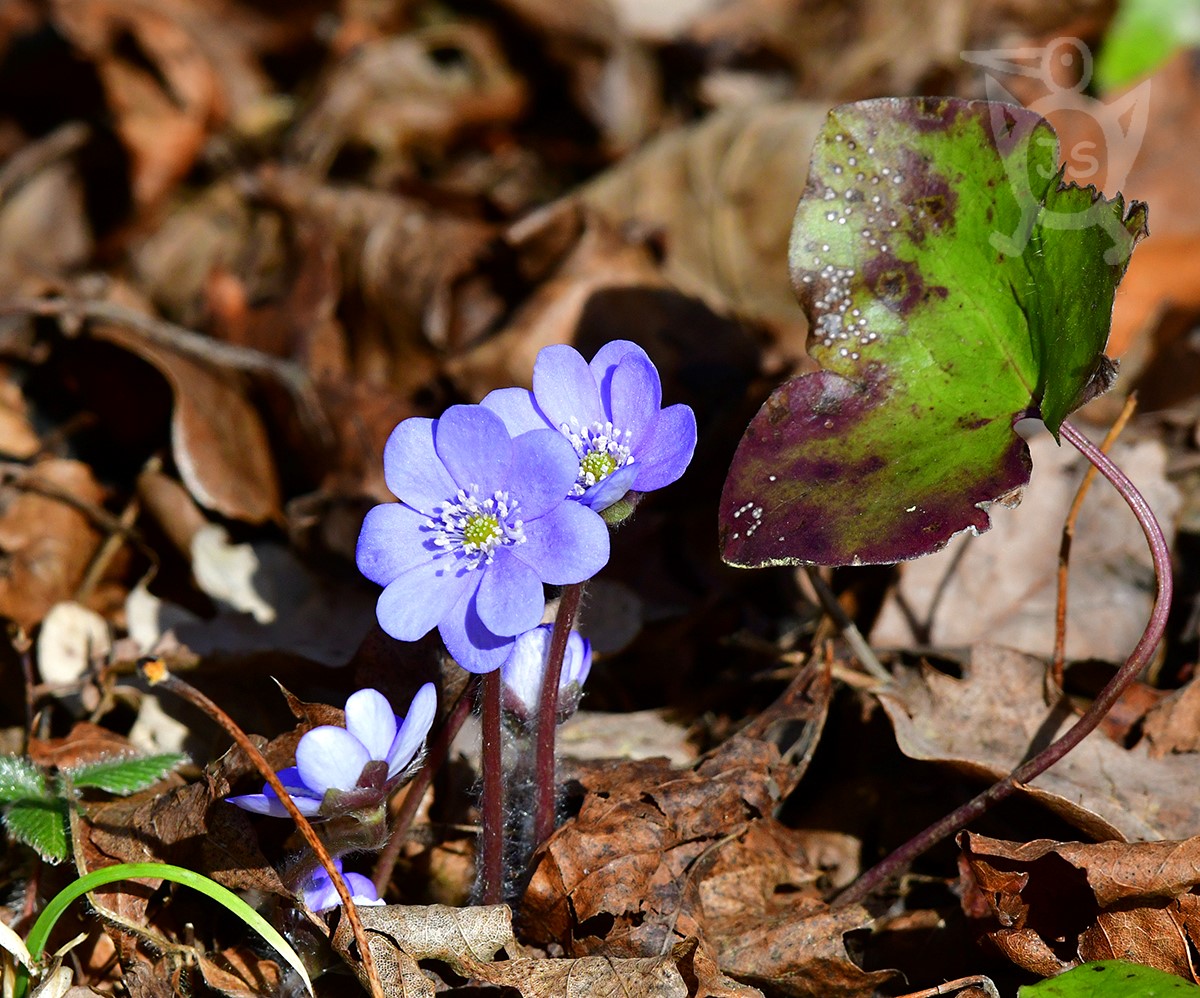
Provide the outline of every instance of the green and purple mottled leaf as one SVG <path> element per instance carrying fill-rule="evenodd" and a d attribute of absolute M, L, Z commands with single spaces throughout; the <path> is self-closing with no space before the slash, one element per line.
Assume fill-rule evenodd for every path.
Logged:
<path fill-rule="evenodd" d="M 1093 189 L 1062 184 L 1055 132 L 1039 115 L 1010 105 L 942 98 L 870 100 L 835 108 L 818 139 L 792 231 L 789 261 L 795 289 L 810 322 L 809 352 L 823 369 L 789 380 L 768 399 L 743 436 L 725 484 L 720 513 L 722 556 L 733 565 L 891 563 L 936 551 L 958 532 L 988 528 L 990 503 L 1015 503 L 1030 474 L 1028 450 L 1012 426 L 1025 415 L 1039 415 L 1054 434 L 1070 412 L 1111 385 L 1115 368 L 1103 355 L 1115 291 L 1146 222 L 1146 206 L 1103 197 Z"/>

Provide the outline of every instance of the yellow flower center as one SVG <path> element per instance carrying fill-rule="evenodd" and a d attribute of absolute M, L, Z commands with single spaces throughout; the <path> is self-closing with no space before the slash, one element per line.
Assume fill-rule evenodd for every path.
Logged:
<path fill-rule="evenodd" d="M 617 461 L 613 454 L 603 450 L 592 450 L 585 455 L 580 463 L 580 473 L 586 476 L 591 476 L 591 481 L 598 482 L 612 473 L 617 467 Z"/>
<path fill-rule="evenodd" d="M 468 518 L 462 532 L 464 546 L 468 550 L 475 548 L 484 548 L 489 542 L 497 540 L 503 536 L 497 516 L 489 513 L 475 513 Z"/>

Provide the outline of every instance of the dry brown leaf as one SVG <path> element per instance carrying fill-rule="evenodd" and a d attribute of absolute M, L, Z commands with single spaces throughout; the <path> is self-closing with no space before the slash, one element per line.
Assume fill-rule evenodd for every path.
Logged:
<path fill-rule="evenodd" d="M 864 971 L 850 959 L 845 949 L 844 936 L 847 932 L 866 928 L 872 923 L 869 914 L 858 905 L 830 911 L 824 903 L 810 899 L 806 903 L 788 899 L 760 913 L 757 918 L 742 915 L 736 921 L 723 926 L 718 921 L 713 930 L 721 934 L 717 944 L 722 970 L 737 978 L 768 989 L 771 993 L 801 998 L 819 994 L 825 998 L 850 998 L 870 994 L 897 976 L 893 971 Z"/>
<path fill-rule="evenodd" d="M 257 411 L 246 398 L 244 380 L 237 374 L 201 362 L 151 342 L 134 331 L 114 325 L 95 325 L 92 334 L 131 351 L 158 369 L 171 385 L 174 396 L 171 431 L 173 459 L 185 484 L 198 503 L 225 516 L 255 524 L 280 518 L 280 492 L 276 468 L 266 431 Z"/>
<path fill-rule="evenodd" d="M 513 937 L 510 910 L 506 905 L 454 908 L 441 905 L 421 906 L 385 905 L 358 907 L 358 913 L 379 975 L 389 997 L 432 998 L 434 985 L 421 972 L 417 964 L 420 959 L 442 960 L 468 977 L 475 973 L 475 967 L 488 964 L 502 948 L 513 954 L 519 949 Z M 361 961 L 354 956 L 354 938 L 347 919 L 341 919 L 333 936 L 333 945 L 365 984 Z"/>
<path fill-rule="evenodd" d="M 475 968 L 474 972 L 480 979 L 492 984 L 514 988 L 525 998 L 656 998 L 689 998 L 689 989 L 678 969 L 673 953 L 661 957 L 617 959 L 603 956 L 585 957 L 573 960 L 517 959 Z"/>
<path fill-rule="evenodd" d="M 36 142 L 27 145 L 0 170 L 0 296 L 16 295 L 26 291 L 26 282 L 44 275 L 59 275 L 83 266 L 93 251 L 93 236 L 87 215 L 81 178 L 76 164 L 64 159 L 88 136 L 85 128 L 75 125 L 61 128 Z"/>
<path fill-rule="evenodd" d="M 118 131 L 132 156 L 132 189 L 136 204 L 143 206 L 154 204 L 192 168 L 209 131 L 225 112 L 221 81 L 188 29 L 159 4 L 140 0 L 55 0 L 53 11 L 55 25 L 95 62 Z M 122 54 L 121 39 L 131 40 L 148 65 L 142 65 Z"/>
<path fill-rule="evenodd" d="M 1146 713 L 1142 725 L 1142 732 L 1151 758 L 1159 758 L 1167 754 L 1194 753 L 1200 751 L 1200 678 L 1194 678 L 1191 682 L 1171 694 Z"/>
<path fill-rule="evenodd" d="M 329 233 L 338 252 L 347 289 L 359 295 L 384 339 L 366 359 L 359 359 L 359 373 L 376 382 L 388 381 L 393 387 L 411 385 L 415 372 L 401 368 L 416 366 L 418 375 L 427 375 L 430 369 L 422 363 L 422 345 L 455 350 L 473 341 L 498 318 L 505 306 L 498 290 L 493 286 L 486 266 L 496 249 L 494 226 L 444 211 L 421 200 L 360 189 L 319 185 L 298 169 L 263 171 L 259 179 L 262 195 L 287 211 Z M 368 330 L 358 329 L 356 339 L 360 352 L 372 345 L 363 341 Z M 395 377 L 382 377 L 395 365 Z"/>
<path fill-rule="evenodd" d="M 992 922 L 986 935 L 1014 962 L 1037 973 L 1056 973 L 1080 962 L 1119 958 L 1151 966 L 1188 978 L 1197 979 L 1189 942 L 1200 934 L 1200 898 L 1191 892 L 1200 882 L 1200 837 L 1178 842 L 1135 843 L 1060 843 L 1044 840 L 1016 844 L 963 832 L 961 836 L 964 908 L 970 916 Z"/>
<path fill-rule="evenodd" d="M 790 763 L 781 765 L 781 753 L 819 733 L 827 706 L 830 686 L 828 672 L 815 665 L 799 675 L 783 696 L 710 756 L 688 770 L 674 770 L 662 759 L 579 764 L 572 775 L 587 791 L 578 815 L 557 831 L 543 849 L 522 906 L 525 930 L 535 939 L 560 942 L 569 954 L 633 958 L 653 954 L 691 935 L 710 942 L 723 974 L 787 994 L 857 995 L 892 977 L 890 972 L 867 974 L 849 960 L 842 935 L 867 924 L 865 912 L 857 909 L 832 916 L 819 894 L 819 874 L 805 852 L 803 837 L 769 817 L 780 796 L 789 794 L 806 765 L 804 752 L 789 753 Z"/>
<path fill-rule="evenodd" d="M 611 156 L 622 155 L 642 141 L 658 124 L 662 113 L 658 67 L 642 44 L 624 31 L 609 0 L 580 0 L 567 4 L 551 0 L 498 0 L 498 4 L 533 34 L 549 60 L 566 72 L 573 100 L 599 131 L 604 151 Z"/>
<path fill-rule="evenodd" d="M 570 205 L 557 204 L 516 224 L 506 236 L 517 251 L 537 260 L 545 251 L 544 242 L 550 242 L 561 257 L 552 273 L 543 275 L 534 291 L 509 318 L 504 328 L 471 350 L 448 361 L 447 370 L 465 396 L 479 400 L 491 389 L 505 385 L 529 385 L 535 358 L 542 347 L 557 343 L 572 343 L 589 300 L 601 289 L 618 287 L 661 288 L 666 286 L 657 264 L 645 245 L 625 239 L 606 221 L 587 214 L 578 219 Z M 558 241 L 564 236 L 572 242 L 564 249 Z"/>
<path fill-rule="evenodd" d="M 1071 447 L 1060 447 L 1044 432 L 1029 442 L 1035 470 L 1017 509 L 996 511 L 991 530 L 979 536 L 961 535 L 939 553 L 902 566 L 901 583 L 889 598 L 870 637 L 874 645 L 885 647 L 961 647 L 985 640 L 1036 654 L 1048 654 L 1054 645 L 1058 551 L 1062 527 L 1088 462 Z M 1142 531 L 1120 496 L 1101 480 L 1089 492 L 1077 524 L 1071 550 L 1066 653 L 1069 658 L 1122 662 L 1141 636 L 1153 602 L 1153 566 Z M 1181 505 L 1179 489 L 1166 478 L 1166 450 L 1158 441 L 1118 442 L 1111 452 L 1113 460 L 1136 482 L 1170 539 L 1174 534 L 1173 520 Z"/>
<path fill-rule="evenodd" d="M 421 157 L 440 157 L 467 128 L 512 123 L 526 108 L 526 88 L 522 79 L 512 73 L 492 30 L 482 25 L 454 21 L 375 40 L 355 48 L 329 71 L 311 108 L 297 126 L 292 144 L 293 157 L 324 175 L 340 150 L 350 142 L 370 149 L 378 157 L 371 176 L 378 187 L 414 172 Z"/>
<path fill-rule="evenodd" d="M 209 987 L 231 998 L 257 998 L 265 994 L 279 994 L 282 978 L 278 964 L 271 960 L 262 958 L 246 947 L 229 947 L 211 954 L 197 952 L 197 959 L 200 972 Z"/>
<path fill-rule="evenodd" d="M 830 106 L 822 102 L 782 102 L 715 113 L 696 125 L 667 132 L 586 185 L 577 196 L 615 224 L 636 226 L 659 234 L 664 246 L 663 275 L 683 292 L 700 298 L 717 311 L 788 327 L 797 352 L 802 347 L 806 326 L 790 287 L 787 266 L 787 245 L 795 207 L 805 183 L 812 145 Z"/>
<path fill-rule="evenodd" d="M 87 464 L 58 458 L 41 461 L 24 473 L 16 483 L 11 481 L 0 489 L 0 549 L 4 554 L 0 575 L 0 613 L 30 631 L 56 603 L 72 599 L 101 537 L 92 519 L 84 510 L 88 507 L 99 508 L 104 495 Z"/>
<path fill-rule="evenodd" d="M 979 644 L 963 666 L 960 680 L 928 667 L 900 672 L 878 695 L 892 722 L 899 747 L 909 758 L 945 762 L 976 779 L 992 782 L 1005 776 L 1030 755 L 1032 746 L 1043 746 L 1076 721 L 1073 710 L 1047 705 L 1044 697 L 1046 666 L 1041 660 L 998 646 Z M 1095 731 L 1067 756 L 1021 791 L 1091 836 L 1131 840 L 1179 839 L 1200 832 L 1200 801 L 1179 788 L 1193 786 L 1200 775 L 1200 756 L 1177 755 L 1153 759 L 1144 743 L 1126 750 Z"/>

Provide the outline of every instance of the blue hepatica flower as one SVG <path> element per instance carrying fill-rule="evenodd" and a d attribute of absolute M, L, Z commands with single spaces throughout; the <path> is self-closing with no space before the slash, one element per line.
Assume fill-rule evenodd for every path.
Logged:
<path fill-rule="evenodd" d="M 395 428 L 384 449 L 386 483 L 400 501 L 375 507 L 365 517 L 356 552 L 358 567 L 367 578 L 386 587 L 377 604 L 377 618 L 385 631 L 399 640 L 416 641 L 436 626 L 451 655 L 469 672 L 489 672 L 501 666 L 518 634 L 538 624 L 544 610 L 543 584 L 564 585 L 587 580 L 605 565 L 610 551 L 607 527 L 596 513 L 566 499 L 577 476 L 578 459 L 568 440 L 543 425 L 512 435 L 498 415 L 478 405 L 450 407 L 439 419 L 410 418 Z"/>
<path fill-rule="evenodd" d="M 533 371 L 533 392 L 518 388 L 493 390 L 481 404 L 500 415 L 513 435 L 546 426 L 556 429 L 570 442 L 577 459 L 577 474 L 570 494 L 581 503 L 599 512 L 620 500 L 628 491 L 643 492 L 661 488 L 680 478 L 690 461 L 698 438 L 693 410 L 681 403 L 661 409 L 661 385 L 658 372 L 643 349 L 630 341 L 617 340 L 604 345 L 589 364 L 574 348 L 566 345 L 551 345 L 540 350 Z"/>
<path fill-rule="evenodd" d="M 545 624 L 532 629 L 519 636 L 509 657 L 501 668 L 503 707 L 524 722 L 536 717 L 541 697 L 541 691 L 552 633 L 553 625 Z M 592 657 L 590 642 L 576 631 L 571 631 L 563 660 L 559 684 L 559 722 L 573 714 L 578 704 L 582 687 L 590 671 Z"/>
<path fill-rule="evenodd" d="M 345 705 L 345 728 L 326 725 L 313 728 L 302 736 L 296 750 L 296 766 L 283 769 L 277 774 L 302 814 L 324 816 L 381 804 L 390 790 L 401 783 L 420 762 L 420 751 L 436 714 L 436 690 L 430 682 L 419 688 L 404 719 L 395 716 L 387 699 L 375 689 L 360 690 L 350 696 Z M 230 802 L 252 812 L 287 818 L 289 813 L 269 785 L 264 784 L 263 793 L 225 798 Z"/>
<path fill-rule="evenodd" d="M 341 899 L 327 871 L 319 865 L 302 889 L 302 898 L 307 907 L 314 912 L 320 912 L 334 908 L 341 904 Z M 384 901 L 379 897 L 372 880 L 361 874 L 344 872 L 341 861 L 334 858 L 333 863 L 345 882 L 355 904 L 371 906 L 383 905 Z"/>

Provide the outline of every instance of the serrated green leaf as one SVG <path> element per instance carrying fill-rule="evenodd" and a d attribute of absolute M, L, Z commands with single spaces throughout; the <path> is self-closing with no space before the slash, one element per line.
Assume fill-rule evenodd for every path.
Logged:
<path fill-rule="evenodd" d="M 43 776 L 33 764 L 24 758 L 0 754 L 0 804 L 8 803 L 16 800 L 35 799 L 46 796 L 46 788 Z"/>
<path fill-rule="evenodd" d="M 805 193 L 797 209 L 789 251 L 794 285 L 810 321 L 809 352 L 823 369 L 791 380 L 774 393 L 751 423 L 736 453 L 722 496 L 720 525 L 724 559 L 734 565 L 890 563 L 940 549 L 956 532 L 989 527 L 988 504 L 1014 498 L 1029 479 L 1028 450 L 1012 426 L 1023 415 L 1038 414 L 1054 433 L 1068 413 L 1112 383 L 1113 367 L 1103 356 L 1115 291 L 1136 240 L 1145 232 L 1145 209 L 1080 188 L 1060 183 L 1057 139 L 1049 124 L 1031 111 L 1003 104 L 942 98 L 868 100 L 834 109 L 815 146 Z"/>
<path fill-rule="evenodd" d="M 40 800 L 23 800 L 9 805 L 4 815 L 4 823 L 10 836 L 34 849 L 46 861 L 56 863 L 64 861 L 70 854 L 66 807 L 65 801 L 54 799 Z"/>
<path fill-rule="evenodd" d="M 1150 967 L 1115 960 L 1087 963 L 1056 977 L 1031 985 L 1021 987 L 1018 992 L 1019 998 L 1166 998 L 1172 996 L 1194 995 L 1200 987 L 1175 975 Z"/>
<path fill-rule="evenodd" d="M 151 786 L 185 760 L 185 756 L 177 752 L 139 757 L 121 757 L 81 766 L 70 771 L 72 783 L 77 787 L 91 787 L 122 795 L 131 794 Z"/>

